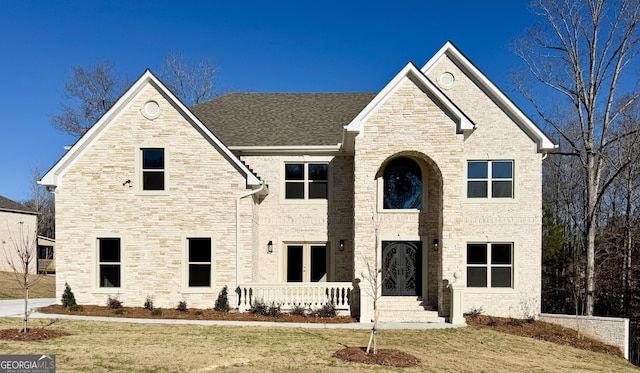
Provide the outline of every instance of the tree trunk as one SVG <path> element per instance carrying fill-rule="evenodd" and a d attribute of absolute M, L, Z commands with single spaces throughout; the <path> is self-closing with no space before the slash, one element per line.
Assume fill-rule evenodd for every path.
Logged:
<path fill-rule="evenodd" d="M 28 324 L 27 326 L 28 318 L 28 305 L 29 291 L 29 287 L 25 286 L 24 310 L 24 314 L 22 330 L 20 331 L 23 333 L 27 333 L 28 331 Z"/>

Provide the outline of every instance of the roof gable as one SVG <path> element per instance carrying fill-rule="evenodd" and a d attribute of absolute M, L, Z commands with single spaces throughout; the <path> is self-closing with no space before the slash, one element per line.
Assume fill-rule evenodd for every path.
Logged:
<path fill-rule="evenodd" d="M 349 132 L 358 134 L 364 131 L 363 125 L 367 120 L 371 114 L 375 112 L 402 84 L 406 79 L 410 79 L 431 97 L 435 102 L 439 104 L 442 108 L 456 123 L 458 133 L 473 130 L 476 126 L 467 116 L 411 62 L 404 67 L 348 125 L 345 129 Z"/>
<path fill-rule="evenodd" d="M 421 72 L 426 76 L 443 58 L 447 57 L 470 79 L 508 116 L 534 141 L 536 142 L 539 152 L 548 152 L 553 150 L 558 147 L 490 80 L 467 58 L 449 41 L 422 67 Z"/>
<path fill-rule="evenodd" d="M 159 80 L 148 68 L 117 101 L 70 149 L 42 178 L 38 183 L 51 187 L 58 187 L 61 183 L 61 178 L 69 167 L 95 142 L 102 132 L 106 131 L 110 125 L 120 117 L 143 90 L 146 86 L 151 85 L 161 93 L 170 104 L 206 138 L 245 178 L 247 187 L 255 187 L 262 184 L 258 177 L 241 161 L 165 86 Z"/>

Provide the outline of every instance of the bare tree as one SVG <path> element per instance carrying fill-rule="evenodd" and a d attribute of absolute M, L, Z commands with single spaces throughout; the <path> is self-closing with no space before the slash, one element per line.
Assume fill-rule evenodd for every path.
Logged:
<path fill-rule="evenodd" d="M 43 185 L 38 184 L 38 180 L 40 180 L 42 176 L 42 172 L 39 166 L 36 166 L 32 171 L 31 198 L 23 202 L 24 205 L 31 208 L 38 213 L 37 222 L 37 231 L 38 235 L 50 238 L 55 238 L 55 212 L 54 193 L 48 193 Z"/>
<path fill-rule="evenodd" d="M 373 302 L 373 314 L 374 312 L 373 324 L 366 352 L 369 353 L 373 347 L 373 354 L 378 353 L 377 342 L 377 333 L 379 317 L 378 302 L 382 294 L 381 289 L 382 284 L 384 281 L 384 276 L 380 267 L 378 251 L 378 243 L 381 221 L 379 215 L 378 217 L 374 214 L 372 218 L 374 229 L 374 257 L 372 263 L 371 258 L 364 257 L 364 260 L 366 265 L 367 271 L 366 273 L 361 273 L 361 275 L 369 284 L 368 290 Z"/>
<path fill-rule="evenodd" d="M 89 68 L 78 66 L 73 67 L 69 81 L 65 85 L 65 89 L 62 95 L 64 101 L 61 105 L 59 114 L 50 114 L 50 119 L 54 127 L 65 133 L 81 137 L 107 110 L 111 108 L 128 84 L 128 80 L 117 73 L 112 62 L 107 60 Z"/>
<path fill-rule="evenodd" d="M 160 77 L 170 90 L 186 104 L 190 106 L 198 104 L 209 100 L 219 95 L 219 90 L 216 81 L 218 67 L 206 58 L 194 65 L 189 65 L 182 55 L 171 54 L 166 57 L 163 64 L 160 69 Z"/>
<path fill-rule="evenodd" d="M 528 29 L 527 35 L 516 43 L 516 53 L 525 61 L 534 80 L 551 91 L 541 96 L 548 101 L 536 100 L 533 93 L 521 85 L 521 92 L 529 99 L 544 122 L 551 126 L 568 145 L 567 152 L 576 156 L 585 176 L 585 195 L 586 205 L 584 222 L 586 257 L 586 315 L 592 315 L 594 302 L 594 264 L 599 205 L 608 187 L 627 166 L 629 161 L 616 162 L 609 157 L 608 149 L 625 137 L 638 135 L 638 127 L 626 133 L 614 133 L 611 129 L 621 118 L 621 113 L 639 99 L 640 91 L 624 92 L 638 88 L 633 85 L 638 81 L 638 74 L 631 69 L 638 69 L 637 56 L 639 50 L 638 25 L 640 21 L 640 5 L 638 0 L 533 0 L 532 5 L 545 22 Z M 551 101 L 564 104 L 569 121 L 556 119 L 544 106 Z"/>
<path fill-rule="evenodd" d="M 24 222 L 20 222 L 20 228 L 17 238 L 10 234 L 10 243 L 2 242 L 4 255 L 16 281 L 24 291 L 24 314 L 21 332 L 25 333 L 28 332 L 28 323 L 29 311 L 28 307 L 29 293 L 30 289 L 42 280 L 45 274 L 31 274 L 32 270 L 37 264 L 37 235 L 35 230 L 24 226 Z"/>

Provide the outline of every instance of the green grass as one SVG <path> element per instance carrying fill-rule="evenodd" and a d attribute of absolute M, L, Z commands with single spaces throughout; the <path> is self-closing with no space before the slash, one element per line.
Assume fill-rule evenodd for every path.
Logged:
<path fill-rule="evenodd" d="M 13 299 L 24 299 L 24 291 L 12 272 L 0 272 L 0 300 Z M 29 297 L 32 298 L 55 298 L 55 275 L 45 275 L 32 289 L 31 287 Z"/>
<path fill-rule="evenodd" d="M 332 357 L 333 352 L 348 346 L 365 346 L 368 340 L 369 330 L 357 330 L 248 327 L 202 326 L 196 325 L 166 325 L 59 320 L 49 327 L 69 331 L 70 336 L 39 342 L 0 341 L 0 351 L 5 354 L 55 354 L 58 362 L 57 372 L 102 372 L 115 371 L 138 372 L 330 372 L 389 372 L 586 372 L 640 372 L 640 370 L 621 358 L 506 334 L 479 327 L 421 331 L 379 330 L 379 347 L 398 349 L 416 356 L 422 360 L 422 364 L 416 368 L 395 369 L 387 367 L 347 363 Z M 19 318 L 0 318 L 0 329 L 18 328 Z M 30 327 L 49 324 L 50 320 L 31 319 Z"/>

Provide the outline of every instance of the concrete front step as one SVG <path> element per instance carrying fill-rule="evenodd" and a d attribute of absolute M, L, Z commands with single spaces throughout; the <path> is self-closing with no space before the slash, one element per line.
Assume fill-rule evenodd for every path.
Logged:
<path fill-rule="evenodd" d="M 428 323 L 442 323 L 446 321 L 443 317 L 439 317 L 437 311 L 427 310 L 432 308 L 419 298 L 413 297 L 381 297 L 377 303 L 379 314 L 379 322 L 405 322 Z"/>
<path fill-rule="evenodd" d="M 379 322 L 399 322 L 422 323 L 444 323 L 446 318 L 439 317 L 437 311 L 391 311 L 379 310 Z"/>

